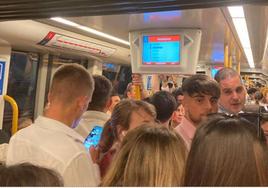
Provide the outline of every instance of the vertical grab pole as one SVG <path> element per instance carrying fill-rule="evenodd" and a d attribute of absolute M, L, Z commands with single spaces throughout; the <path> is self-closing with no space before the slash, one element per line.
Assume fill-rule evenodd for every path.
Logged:
<path fill-rule="evenodd" d="M 238 51 L 237 58 L 237 71 L 240 75 L 240 67 L 241 55 L 240 51 Z"/>
<path fill-rule="evenodd" d="M 229 62 L 228 57 L 229 59 L 229 55 L 228 51 L 229 53 L 229 49 L 228 45 L 225 45 L 224 50 L 224 67 L 229 67 Z"/>
<path fill-rule="evenodd" d="M 13 136 L 17 131 L 18 129 L 18 106 L 15 100 L 11 97 L 7 95 L 4 95 L 4 100 L 5 100 L 10 103 L 10 106 L 11 104 L 13 110 L 12 121 L 12 130 L 11 132 Z"/>

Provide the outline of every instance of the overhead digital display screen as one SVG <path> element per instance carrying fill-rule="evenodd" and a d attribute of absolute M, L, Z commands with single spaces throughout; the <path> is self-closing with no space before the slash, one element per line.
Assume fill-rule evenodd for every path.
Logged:
<path fill-rule="evenodd" d="M 145 65 L 176 65 L 180 64 L 180 55 L 181 39 L 180 35 L 150 35 L 146 36 L 143 36 L 142 41 L 143 45 L 142 52 L 142 64 Z"/>

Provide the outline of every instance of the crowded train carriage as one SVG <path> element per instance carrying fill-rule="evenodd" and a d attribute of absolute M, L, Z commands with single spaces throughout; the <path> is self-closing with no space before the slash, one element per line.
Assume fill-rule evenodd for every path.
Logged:
<path fill-rule="evenodd" d="M 0 128 L 0 186 L 179 186 L 268 186 L 268 57 L 267 53 L 268 37 L 268 4 L 266 0 L 240 0 L 157 1 L 153 0 L 137 1 L 62 1 L 23 1 L 5 0 L 0 3 Z"/>

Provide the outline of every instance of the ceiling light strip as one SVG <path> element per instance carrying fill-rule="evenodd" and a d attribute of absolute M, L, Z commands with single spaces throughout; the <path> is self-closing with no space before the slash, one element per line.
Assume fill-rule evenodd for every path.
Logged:
<path fill-rule="evenodd" d="M 130 44 L 129 42 L 119 38 L 113 36 L 106 33 L 101 32 L 96 30 L 89 27 L 84 26 L 68 20 L 66 19 L 65 19 L 58 17 L 52 17 L 54 18 L 50 18 L 50 19 L 63 24 L 74 27 L 81 30 L 88 32 L 101 37 L 118 42 L 126 45 L 130 46 Z"/>
<path fill-rule="evenodd" d="M 250 68 L 255 68 L 252 52 L 247 26 L 243 8 L 242 6 L 234 6 L 232 7 L 228 7 L 228 10 L 230 14 L 238 36 L 243 49 L 247 59 Z"/>

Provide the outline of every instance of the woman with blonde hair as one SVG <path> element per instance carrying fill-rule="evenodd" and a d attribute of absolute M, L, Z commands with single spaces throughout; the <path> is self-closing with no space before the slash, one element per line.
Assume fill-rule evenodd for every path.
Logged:
<path fill-rule="evenodd" d="M 154 123 L 152 124 L 144 124 L 134 129 L 127 134 L 122 143 L 120 150 L 116 156 L 108 172 L 102 181 L 101 186 L 178 186 L 182 185 L 183 174 L 186 157 L 186 147 L 178 134 L 159 124 Z"/>
<path fill-rule="evenodd" d="M 194 137 L 188 157 L 186 165 L 184 186 L 267 186 L 268 184 L 267 145 L 258 135 L 257 126 L 242 118 L 226 116 L 224 115 L 211 115 L 208 120 L 199 126 Z"/>

